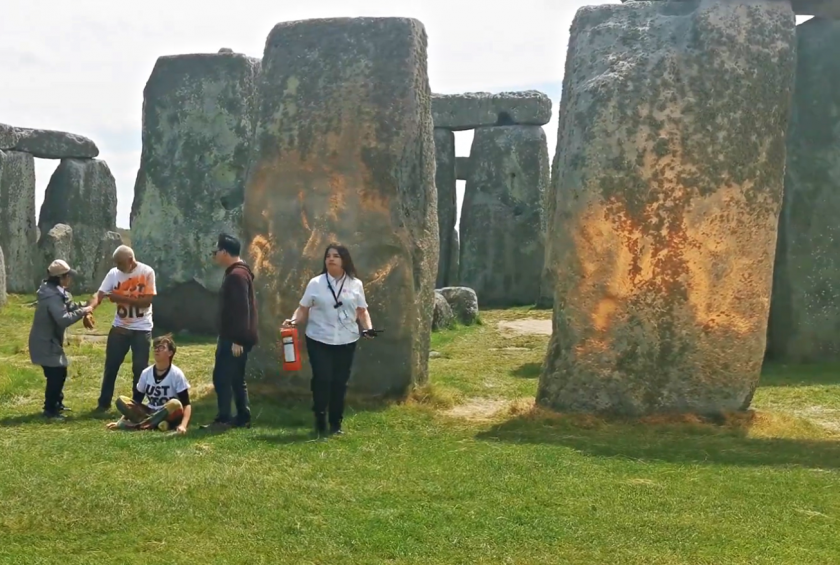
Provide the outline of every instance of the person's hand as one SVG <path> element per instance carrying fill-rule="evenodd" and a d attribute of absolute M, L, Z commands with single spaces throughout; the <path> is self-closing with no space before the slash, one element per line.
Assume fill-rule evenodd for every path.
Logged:
<path fill-rule="evenodd" d="M 84 327 L 89 330 L 91 330 L 95 328 L 95 321 L 91 313 L 89 312 L 84 316 L 83 321 Z"/>
<path fill-rule="evenodd" d="M 106 424 L 106 428 L 110 430 L 115 430 L 118 428 L 119 422 L 109 422 L 111 423 Z"/>
<path fill-rule="evenodd" d="M 176 430 L 175 430 L 178 435 L 183 435 L 187 433 L 187 428 L 182 424 L 178 426 L 177 426 Z"/>
<path fill-rule="evenodd" d="M 282 327 L 287 328 L 295 327 L 296 324 L 294 320 L 290 319 L 286 319 L 282 324 Z"/>
<path fill-rule="evenodd" d="M 243 350 L 243 349 L 242 345 L 236 344 L 234 343 L 231 350 L 234 357 L 238 357 L 242 354 Z"/>

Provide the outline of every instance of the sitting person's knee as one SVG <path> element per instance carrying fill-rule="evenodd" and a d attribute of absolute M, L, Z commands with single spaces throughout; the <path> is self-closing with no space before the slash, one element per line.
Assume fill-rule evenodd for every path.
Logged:
<path fill-rule="evenodd" d="M 164 407 L 168 412 L 173 413 L 183 410 L 183 405 L 179 399 L 175 398 L 176 399 L 171 399 L 167 401 Z"/>

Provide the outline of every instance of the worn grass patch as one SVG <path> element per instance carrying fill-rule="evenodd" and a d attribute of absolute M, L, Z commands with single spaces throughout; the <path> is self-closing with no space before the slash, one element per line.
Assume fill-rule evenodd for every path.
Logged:
<path fill-rule="evenodd" d="M 840 515 L 840 451 L 836 431 L 840 398 L 836 368 L 769 367 L 756 394 L 753 412 L 729 415 L 716 421 L 690 417 L 619 420 L 557 414 L 534 407 L 533 399 L 548 336 L 500 333 L 497 323 L 528 318 L 548 319 L 551 312 L 526 309 L 482 312 L 484 324 L 434 334 L 432 348 L 441 355 L 430 360 L 431 384 L 400 404 L 351 403 L 345 437 L 325 442 L 308 442 L 310 416 L 306 399 L 279 398 L 271 386 L 252 386 L 254 428 L 215 435 L 194 429 L 185 437 L 109 432 L 86 412 L 95 405 L 104 358 L 104 343 L 94 336 L 106 333 L 112 311 L 97 310 L 98 329 L 91 333 L 75 326 L 70 335 L 71 374 L 65 401 L 75 410 L 66 424 L 46 424 L 39 418 L 44 376 L 29 364 L 26 343 L 32 312 L 24 298 L 13 296 L 0 318 L 0 563 L 38 564 L 207 563 L 369 564 L 540 563 L 677 564 L 770 563 L 823 564 L 840 562 L 837 532 Z M 195 425 L 210 420 L 215 410 L 210 380 L 213 340 L 179 338 L 178 362 L 186 371 L 197 393 Z M 130 381 L 128 359 L 118 381 L 118 392 L 126 394 Z"/>

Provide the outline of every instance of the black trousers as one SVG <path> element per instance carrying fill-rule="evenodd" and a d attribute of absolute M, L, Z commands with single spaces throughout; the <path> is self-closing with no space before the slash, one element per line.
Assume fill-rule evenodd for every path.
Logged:
<path fill-rule="evenodd" d="M 64 399 L 63 389 L 67 376 L 68 371 L 67 367 L 54 367 L 42 366 L 43 372 L 46 379 L 45 396 L 44 411 L 56 415 L 59 411 Z"/>
<path fill-rule="evenodd" d="M 346 392 L 357 342 L 344 345 L 330 345 L 312 339 L 307 336 L 306 340 L 307 350 L 312 371 L 311 389 L 313 398 L 313 410 L 319 422 L 323 421 L 324 416 L 328 414 L 330 426 L 336 428 L 340 426 L 343 419 Z"/>
<path fill-rule="evenodd" d="M 133 382 L 130 397 L 134 393 L 142 371 L 149 366 L 150 352 L 152 337 L 152 331 L 132 330 L 112 326 L 106 342 L 106 359 L 98 406 L 102 408 L 109 408 L 114 394 L 115 385 L 119 370 L 129 350 L 132 352 L 132 364 Z"/>
<path fill-rule="evenodd" d="M 236 423 L 243 424 L 250 422 L 251 415 L 245 375 L 248 354 L 251 350 L 251 346 L 245 346 L 240 356 L 236 358 L 232 352 L 232 342 L 226 339 L 218 338 L 213 373 L 213 382 L 217 398 L 218 411 L 216 421 L 232 423 L 231 408 L 232 398 L 237 410 Z"/>

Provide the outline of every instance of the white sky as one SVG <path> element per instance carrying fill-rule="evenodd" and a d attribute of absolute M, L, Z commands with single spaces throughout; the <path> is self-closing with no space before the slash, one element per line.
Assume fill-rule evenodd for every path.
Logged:
<path fill-rule="evenodd" d="M 147 0 L 143 3 L 96 0 L 7 0 L 0 11 L 0 124 L 68 131 L 91 137 L 100 148 L 100 158 L 107 161 L 116 179 L 118 191 L 118 226 L 128 228 L 133 189 L 140 156 L 143 89 L 158 56 L 174 54 L 216 52 L 221 46 L 261 58 L 266 36 L 277 22 L 312 18 L 352 16 L 401 16 L 418 18 L 425 25 L 429 40 L 429 66 L 431 89 L 440 93 L 537 89 L 552 97 L 554 118 L 545 128 L 550 155 L 554 154 L 557 131 L 557 116 L 569 29 L 576 10 L 586 4 L 618 4 L 620 0 L 521 0 L 494 8 L 485 1 L 475 0 L 250 0 L 216 3 L 199 0 Z M 43 194 L 57 161 L 36 160 L 37 204 L 40 210 Z M 472 132 L 456 133 L 456 154 L 468 156 Z"/>

